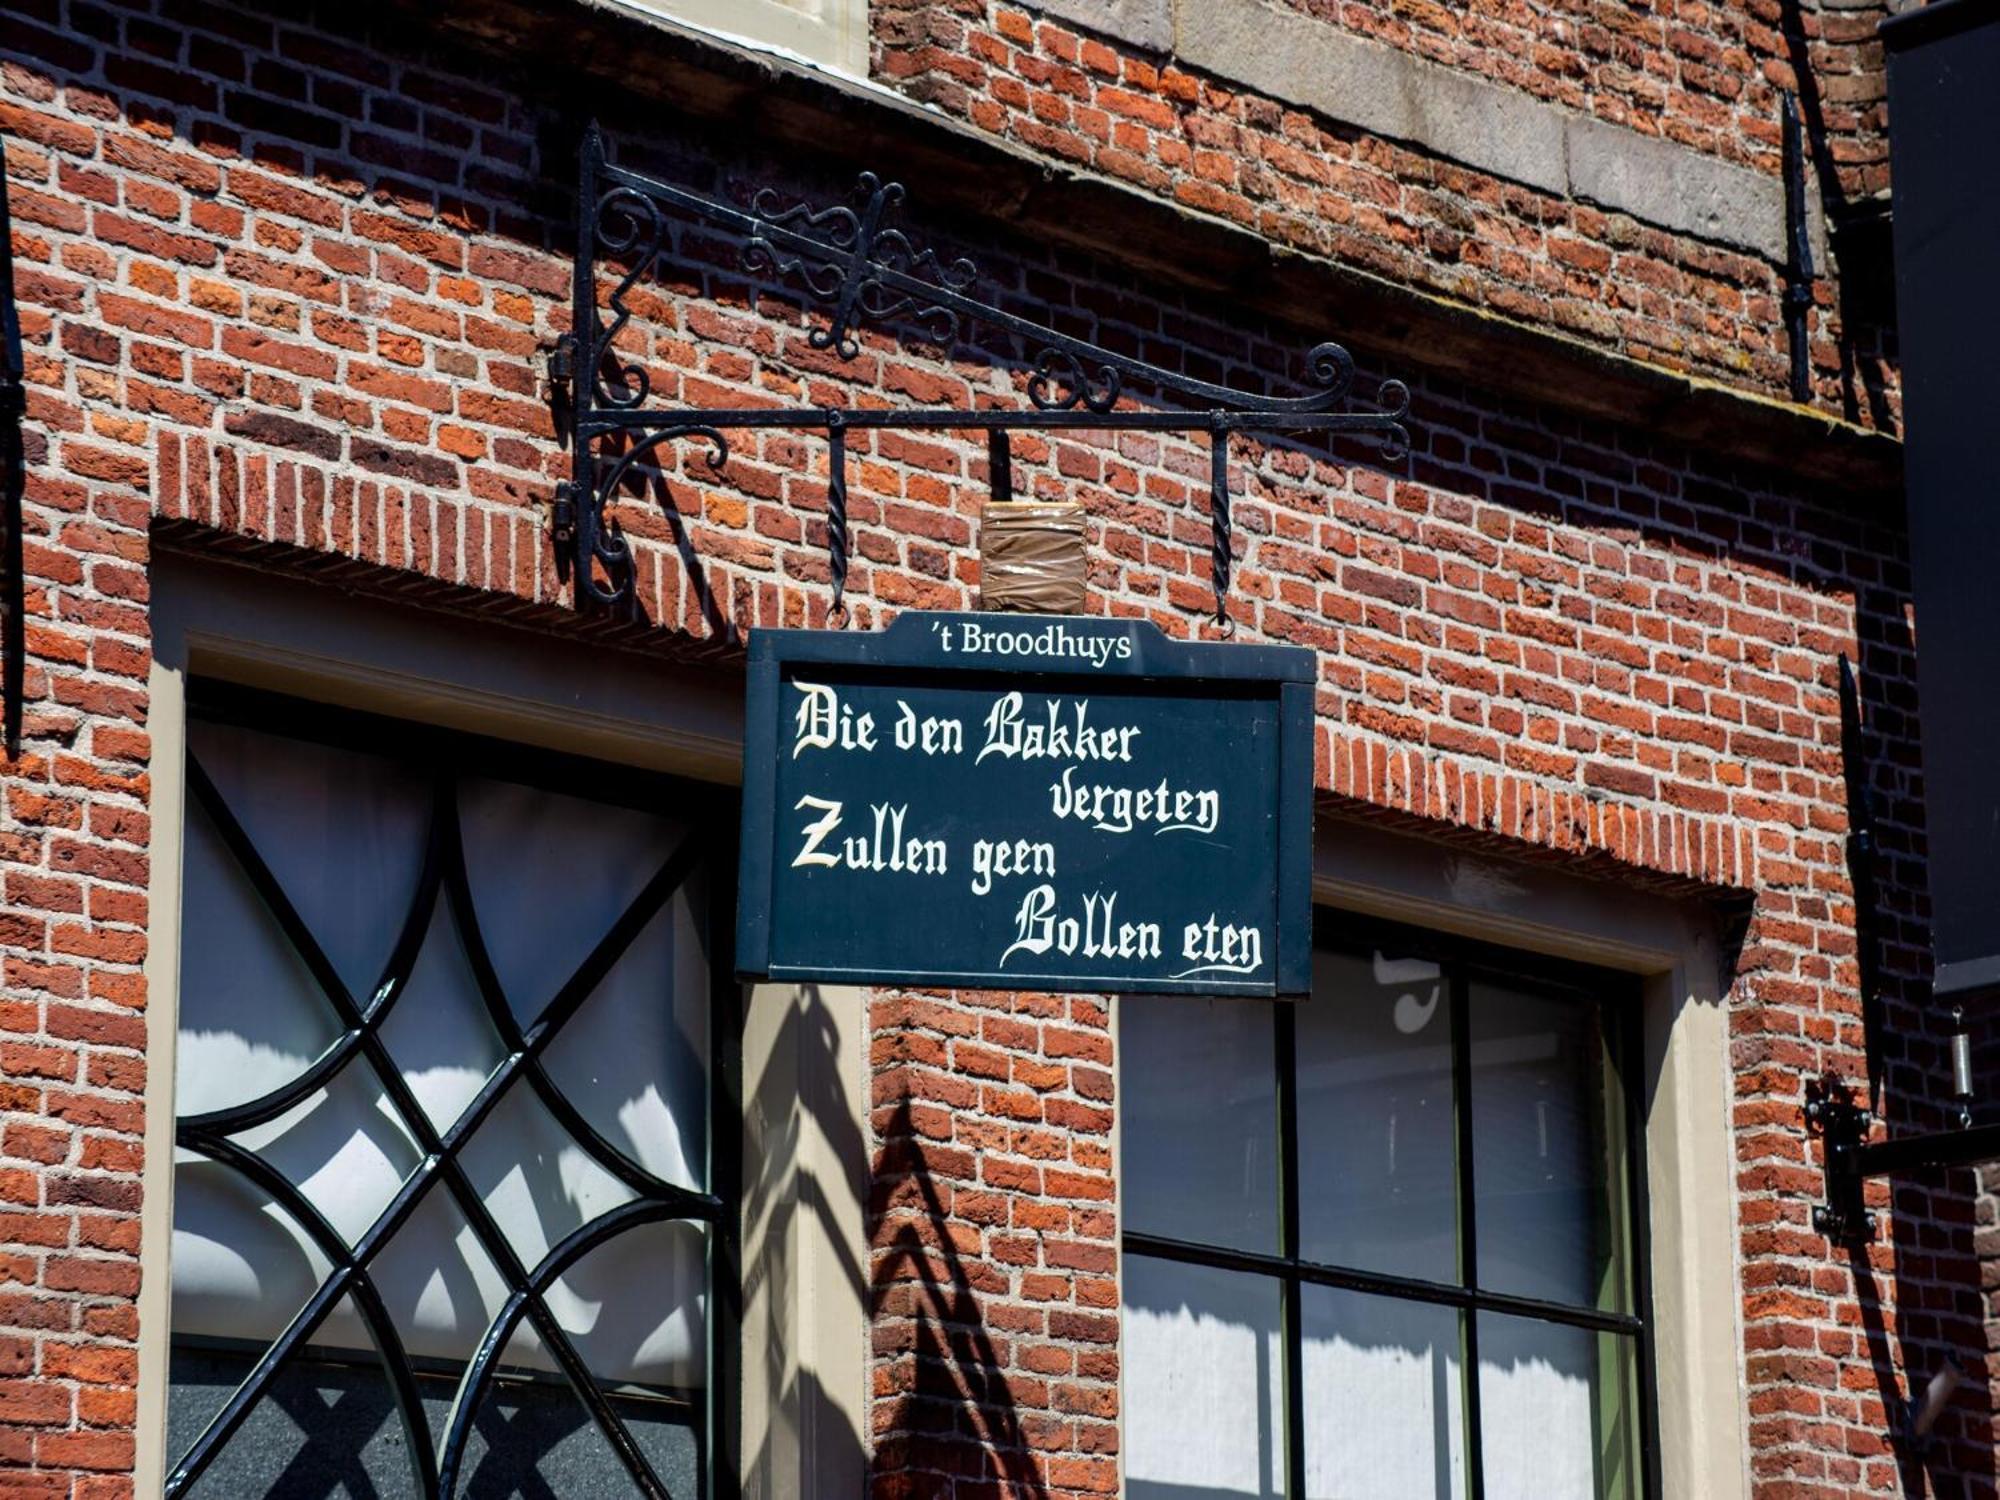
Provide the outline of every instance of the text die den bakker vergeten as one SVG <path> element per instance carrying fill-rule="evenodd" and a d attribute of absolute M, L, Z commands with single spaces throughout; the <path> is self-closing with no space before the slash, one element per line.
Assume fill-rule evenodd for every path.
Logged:
<path fill-rule="evenodd" d="M 900 697 L 883 716 L 845 699 L 835 686 L 797 680 L 789 757 L 968 757 L 972 774 L 990 763 L 1048 767 L 1046 813 L 1057 837 L 973 838 L 965 849 L 954 849 L 923 810 L 890 798 L 853 807 L 844 799 L 806 793 L 797 798 L 790 868 L 964 880 L 975 899 L 1017 888 L 1009 941 L 995 966 L 1003 970 L 1011 959 L 1049 954 L 1117 963 L 1163 959 L 1168 936 L 1161 923 L 1119 908 L 1119 892 L 1100 888 L 1066 900 L 1059 888 L 1061 832 L 1213 838 L 1223 825 L 1222 792 L 1139 771 L 1146 757 L 1141 727 L 1108 719 L 1090 698 L 999 691 L 981 716 L 921 714 Z M 1175 960 L 1187 965 L 1172 977 L 1254 973 L 1263 966 L 1268 940 L 1262 926 L 1224 920 L 1211 911 L 1203 920 L 1172 924 Z"/>

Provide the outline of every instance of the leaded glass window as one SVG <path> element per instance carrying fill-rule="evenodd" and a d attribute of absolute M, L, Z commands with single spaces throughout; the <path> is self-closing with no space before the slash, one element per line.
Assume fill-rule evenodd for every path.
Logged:
<path fill-rule="evenodd" d="M 1295 1005 L 1183 997 L 1134 998 L 1121 1007 L 1125 1475 L 1130 1500 L 1646 1500 L 1655 1494 L 1644 1258 L 1637 1253 L 1643 1167 L 1630 1085 L 1638 996 L 1625 977 L 1328 917 L 1321 925 L 1311 999 Z"/>
<path fill-rule="evenodd" d="M 213 687 L 196 690 L 189 731 L 176 1078 L 168 1495 L 282 1500 L 727 1494 L 726 1330 L 715 1290 L 729 1283 L 732 1127 L 723 1120 L 734 1009 L 729 979 L 728 796 L 613 767 Z"/>

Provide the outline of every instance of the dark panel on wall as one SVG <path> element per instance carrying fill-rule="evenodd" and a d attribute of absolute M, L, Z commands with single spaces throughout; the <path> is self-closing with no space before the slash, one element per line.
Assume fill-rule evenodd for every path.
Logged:
<path fill-rule="evenodd" d="M 1896 277 L 1904 382 L 1907 479 L 1938 995 L 1957 998 L 2000 987 L 2000 617 L 2000 487 L 1992 438 L 2000 423 L 2000 276 L 2000 8 L 1986 0 L 1945 0 L 1883 26 L 1889 69 Z"/>

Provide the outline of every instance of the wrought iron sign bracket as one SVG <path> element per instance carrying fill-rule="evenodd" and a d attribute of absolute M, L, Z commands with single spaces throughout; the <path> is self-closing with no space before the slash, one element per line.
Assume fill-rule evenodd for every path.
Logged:
<path fill-rule="evenodd" d="M 1866 1138 L 1874 1116 L 1869 1110 L 1848 1100 L 1830 1095 L 1810 1101 L 1806 1107 L 1807 1123 L 1822 1134 L 1826 1151 L 1826 1201 L 1813 1209 L 1814 1230 L 1836 1240 L 1872 1237 L 1877 1216 L 1864 1205 L 1864 1185 L 1867 1178 L 1893 1175 L 1927 1167 L 1957 1167 L 2000 1159 L 2000 1124 L 1968 1125 L 1870 1142 Z M 1961 1106 L 1960 1121 L 1967 1117 Z"/>
<path fill-rule="evenodd" d="M 855 430 L 985 431 L 996 497 L 1012 494 L 1010 432 L 1079 429 L 1208 434 L 1210 446 L 1211 575 L 1218 623 L 1225 623 L 1232 543 L 1227 449 L 1231 432 L 1349 434 L 1372 442 L 1391 460 L 1408 452 L 1408 390 L 1398 380 L 1383 381 L 1372 404 L 1353 403 L 1354 360 L 1338 343 L 1320 343 L 1306 355 L 1308 385 L 1300 395 L 1271 396 L 1202 381 L 1057 331 L 971 295 L 979 271 L 969 259 L 945 260 L 890 223 L 906 196 L 903 186 L 863 172 L 853 206 L 782 205 L 768 188 L 742 207 L 612 165 L 594 123 L 580 150 L 572 332 L 559 340 L 547 361 L 559 431 L 571 448 L 571 473 L 552 498 L 551 531 L 580 601 L 622 607 L 634 596 L 633 555 L 607 504 L 676 443 L 698 442 L 712 471 L 726 468 L 732 434 L 751 430 L 819 434 L 828 445 L 826 541 L 834 614 L 843 613 L 849 559 L 847 445 Z M 1019 408 L 847 405 L 707 408 L 656 401 L 648 362 L 632 341 L 633 295 L 675 253 L 674 222 L 697 224 L 739 242 L 741 268 L 825 314 L 808 343 L 842 361 L 857 359 L 864 325 L 893 325 L 949 352 L 978 328 L 980 348 L 1016 371 L 1027 404 Z M 619 276 L 599 311 L 599 261 L 615 264 Z"/>
<path fill-rule="evenodd" d="M 1834 1079 L 1827 1079 L 1805 1108 L 1807 1127 L 1820 1133 L 1825 1143 L 1826 1200 L 1813 1209 L 1813 1228 L 1832 1239 L 1869 1238 L 1876 1228 L 1876 1215 L 1865 1206 L 1865 1180 L 1928 1166 L 1956 1166 L 2000 1158 L 2000 1125 L 1972 1126 L 1973 1077 L 1970 1042 L 1962 1010 L 1954 1006 L 1948 1042 L 1956 1127 L 1872 1142 L 1868 1138 L 1881 1077 L 1881 991 L 1877 822 L 1857 675 L 1851 661 L 1843 654 L 1838 661 L 1842 767 L 1847 790 L 1848 831 L 1846 853 L 1854 901 L 1859 993 L 1868 1068 L 1867 1103 L 1854 1102 Z"/>

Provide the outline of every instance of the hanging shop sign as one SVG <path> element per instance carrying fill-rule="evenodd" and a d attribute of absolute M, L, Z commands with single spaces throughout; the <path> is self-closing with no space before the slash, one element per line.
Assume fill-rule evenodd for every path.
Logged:
<path fill-rule="evenodd" d="M 1313 655 L 1302 648 L 1173 642 L 1149 622 L 1089 617 L 905 613 L 884 632 L 754 631 L 750 644 L 737 954 L 740 973 L 786 980 L 1071 991 L 1300 995 L 1310 987 Z"/>

